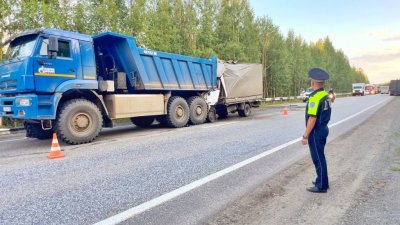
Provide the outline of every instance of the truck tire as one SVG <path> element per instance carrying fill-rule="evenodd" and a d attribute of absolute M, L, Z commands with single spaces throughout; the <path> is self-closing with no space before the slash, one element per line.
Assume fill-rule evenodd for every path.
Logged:
<path fill-rule="evenodd" d="M 26 137 L 41 139 L 49 139 L 52 137 L 53 131 L 52 129 L 48 130 L 43 130 L 40 123 L 26 122 L 24 122 L 24 127 L 26 131 Z"/>
<path fill-rule="evenodd" d="M 214 107 L 211 107 L 208 113 L 207 118 L 207 122 L 212 123 L 216 121 L 217 120 L 217 116 L 216 111 Z"/>
<path fill-rule="evenodd" d="M 139 127 L 144 127 L 142 128 L 150 127 L 153 123 L 155 119 L 155 117 L 153 116 L 144 116 L 140 117 L 132 117 L 131 120 L 133 124 Z"/>
<path fill-rule="evenodd" d="M 226 106 L 224 105 L 216 105 L 216 114 L 218 115 L 218 119 L 223 119 L 228 117 L 228 111 Z"/>
<path fill-rule="evenodd" d="M 247 103 L 244 105 L 244 109 L 240 110 L 239 108 L 238 112 L 239 116 L 244 117 L 248 117 L 251 113 L 251 107 L 249 103 Z"/>
<path fill-rule="evenodd" d="M 61 140 L 69 144 L 81 144 L 90 142 L 94 140 L 98 135 L 102 128 L 103 120 L 100 110 L 95 104 L 87 100 L 83 99 L 74 99 L 68 101 L 64 103 L 59 112 L 57 119 L 55 128 L 56 128 L 58 136 Z"/>
<path fill-rule="evenodd" d="M 167 104 L 167 114 L 165 118 L 165 122 L 168 127 L 177 128 L 186 126 L 189 120 L 189 107 L 186 101 L 186 100 L 181 97 L 177 96 L 172 96 L 169 100 Z"/>
<path fill-rule="evenodd" d="M 188 99 L 189 111 L 189 119 L 190 123 L 194 125 L 201 124 L 205 122 L 207 118 L 207 111 L 208 109 L 206 101 L 202 98 L 198 96 L 193 96 Z"/>

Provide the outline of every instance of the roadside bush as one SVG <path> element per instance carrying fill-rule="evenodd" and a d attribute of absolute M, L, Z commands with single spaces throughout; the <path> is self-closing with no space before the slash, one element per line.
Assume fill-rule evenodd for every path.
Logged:
<path fill-rule="evenodd" d="M 15 127 L 23 126 L 23 123 L 19 121 L 16 121 L 6 117 L 3 117 L 2 120 L 2 124 L 0 124 L 0 127 L 10 128 Z"/>

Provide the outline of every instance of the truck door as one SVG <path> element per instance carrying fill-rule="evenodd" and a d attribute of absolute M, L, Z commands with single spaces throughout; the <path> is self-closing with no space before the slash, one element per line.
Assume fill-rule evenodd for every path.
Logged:
<path fill-rule="evenodd" d="M 47 52 L 49 42 L 48 38 L 42 38 L 41 43 L 39 43 L 39 48 L 35 57 L 34 64 L 35 85 L 37 92 L 54 92 L 57 87 L 62 83 L 68 80 L 75 79 L 78 73 L 78 63 L 79 57 L 77 57 L 77 50 L 73 48 L 75 40 L 71 40 L 59 38 L 58 41 L 58 46 L 59 50 L 56 58 L 48 59 Z"/>

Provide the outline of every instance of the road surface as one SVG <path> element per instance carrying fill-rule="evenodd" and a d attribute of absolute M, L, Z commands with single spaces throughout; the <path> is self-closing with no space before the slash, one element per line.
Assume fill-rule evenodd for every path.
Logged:
<path fill-rule="evenodd" d="M 123 224 L 198 224 L 207 223 L 248 193 L 308 156 L 307 147 L 301 146 L 299 142 L 305 126 L 304 115 L 304 104 L 289 106 L 289 115 L 284 117 L 281 113 L 282 107 L 258 108 L 249 118 L 243 118 L 233 115 L 226 119 L 214 123 L 175 129 L 162 128 L 156 125 L 150 129 L 144 129 L 133 126 L 128 126 L 104 130 L 93 143 L 76 146 L 60 144 L 67 157 L 50 161 L 46 156 L 50 148 L 51 140 L 39 140 L 26 138 L 21 134 L 0 136 L 0 224 L 92 224 L 96 223 L 111 224 L 124 221 Z M 372 116 L 394 102 L 395 97 L 384 95 L 338 98 L 333 105 L 330 134 L 328 141 L 334 143 L 341 137 L 367 121 Z"/>

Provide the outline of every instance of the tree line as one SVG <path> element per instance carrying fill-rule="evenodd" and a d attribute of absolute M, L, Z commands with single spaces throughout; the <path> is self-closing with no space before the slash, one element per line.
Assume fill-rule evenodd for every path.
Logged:
<path fill-rule="evenodd" d="M 362 69 L 351 66 L 347 57 L 342 50 L 335 49 L 328 36 L 312 42 L 308 42 L 291 29 L 285 36 L 269 17 L 256 17 L 248 1 L 244 0 L 73 0 L 0 0 L 0 38 L 18 33 L 24 30 L 43 27 L 63 29 L 91 35 L 106 31 L 111 31 L 134 36 L 139 45 L 147 48 L 181 54 L 209 58 L 212 54 L 223 60 L 232 60 L 244 63 L 262 63 L 264 68 L 264 97 L 298 95 L 301 90 L 306 88 L 310 85 L 306 74 L 310 68 L 319 67 L 326 70 L 331 76 L 328 86 L 332 88 L 337 92 L 350 92 L 352 83 L 361 82 L 368 83 L 368 78 Z M 0 49 L 0 59 L 3 53 Z"/>

